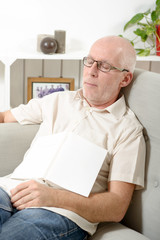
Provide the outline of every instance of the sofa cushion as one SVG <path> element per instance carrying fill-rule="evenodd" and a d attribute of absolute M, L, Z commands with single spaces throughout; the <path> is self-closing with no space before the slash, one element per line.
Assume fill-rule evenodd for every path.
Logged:
<path fill-rule="evenodd" d="M 25 152 L 26 152 L 30 145 L 31 141 L 35 135 L 39 127 L 39 125 L 35 125 L 23 126 L 17 123 L 1 123 L 0 126 L 0 166 L 1 164 L 0 171 L 0 177 L 3 176 L 10 174 L 14 169 L 22 160 Z"/>
<path fill-rule="evenodd" d="M 88 240 L 148 240 L 150 239 L 141 234 L 135 231 L 130 229 L 119 223 L 102 223 L 100 224 L 99 224 L 97 232 Z"/>

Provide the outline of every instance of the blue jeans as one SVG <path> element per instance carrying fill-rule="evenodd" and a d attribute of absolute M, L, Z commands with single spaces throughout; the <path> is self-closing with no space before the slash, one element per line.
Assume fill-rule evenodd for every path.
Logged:
<path fill-rule="evenodd" d="M 30 208 L 19 211 L 14 208 L 13 207 L 10 201 L 10 198 L 7 193 L 0 188 L 0 240 L 41 240 L 87 240 L 88 234 L 72 221 L 65 217 L 56 213 L 44 209 L 38 208 Z"/>

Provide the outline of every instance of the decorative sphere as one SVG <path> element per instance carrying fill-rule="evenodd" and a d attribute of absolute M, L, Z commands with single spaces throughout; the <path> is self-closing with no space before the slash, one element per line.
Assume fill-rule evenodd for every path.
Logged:
<path fill-rule="evenodd" d="M 45 37 L 47 38 L 44 38 L 41 42 L 40 46 L 41 50 L 44 54 L 51 54 L 56 52 L 58 46 L 57 41 L 53 38 L 49 37 Z"/>

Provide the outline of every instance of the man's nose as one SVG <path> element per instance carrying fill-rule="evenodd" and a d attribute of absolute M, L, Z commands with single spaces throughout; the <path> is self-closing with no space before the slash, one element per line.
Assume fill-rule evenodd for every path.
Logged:
<path fill-rule="evenodd" d="M 90 68 L 90 75 L 96 77 L 98 76 L 98 69 L 97 62 L 94 62 L 92 66 Z"/>

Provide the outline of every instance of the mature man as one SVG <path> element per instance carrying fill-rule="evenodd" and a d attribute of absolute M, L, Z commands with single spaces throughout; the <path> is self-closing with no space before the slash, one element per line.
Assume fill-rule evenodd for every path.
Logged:
<path fill-rule="evenodd" d="M 0 122 L 18 122 L 22 124 L 34 124 L 41 123 L 40 128 L 36 138 L 40 136 L 49 135 L 61 132 L 72 132 L 88 140 L 101 147 L 107 149 L 107 155 L 99 172 L 90 194 L 88 198 L 64 189 L 56 188 L 40 181 L 23 179 L 19 180 L 13 179 L 9 176 L 0 179 L 0 184 L 1 188 L 0 195 L 0 200 L 1 228 L 0 239 L 14 239 L 18 240 L 25 239 L 87 239 L 88 234 L 92 234 L 96 231 L 97 223 L 105 221 L 119 222 L 124 216 L 130 203 L 134 189 L 139 189 L 143 187 L 144 180 L 145 145 L 142 131 L 142 127 L 131 110 L 126 106 L 123 94 L 120 93 L 121 88 L 126 87 L 132 80 L 136 59 L 136 54 L 131 44 L 126 40 L 122 38 L 114 36 L 107 36 L 96 41 L 92 46 L 87 57 L 83 59 L 84 66 L 83 81 L 83 88 L 77 91 L 69 92 L 54 93 L 41 99 L 33 99 L 26 105 L 22 105 L 10 111 L 7 111 L 0 114 Z"/>

